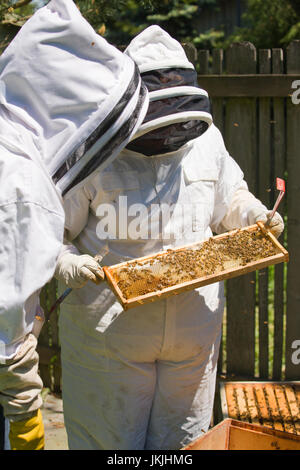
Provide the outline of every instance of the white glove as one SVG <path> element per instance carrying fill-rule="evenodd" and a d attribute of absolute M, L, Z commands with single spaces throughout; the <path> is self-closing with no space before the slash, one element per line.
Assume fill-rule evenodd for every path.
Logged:
<path fill-rule="evenodd" d="M 247 212 L 249 225 L 255 224 L 256 222 L 261 221 L 265 224 L 268 220 L 268 216 L 273 211 L 264 210 L 260 207 L 253 207 Z M 284 223 L 281 215 L 276 211 L 268 227 L 274 236 L 278 238 L 284 230 Z"/>
<path fill-rule="evenodd" d="M 102 269 L 96 260 L 92 257 L 88 255 L 78 255 L 70 253 L 65 253 L 60 255 L 56 266 L 55 275 L 56 279 L 65 282 L 66 285 L 71 288 L 81 288 L 90 280 L 97 284 L 104 279 L 104 274 Z"/>

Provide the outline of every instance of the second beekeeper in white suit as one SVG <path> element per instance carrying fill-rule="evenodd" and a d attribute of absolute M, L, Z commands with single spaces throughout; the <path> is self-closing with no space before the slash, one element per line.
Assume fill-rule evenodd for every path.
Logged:
<path fill-rule="evenodd" d="M 179 449 L 208 429 L 212 413 L 224 301 L 223 284 L 218 283 L 124 311 L 105 282 L 95 285 L 80 276 L 82 266 L 88 267 L 88 261 L 98 253 L 103 257 L 101 265 L 110 265 L 209 238 L 212 234 L 266 220 L 268 210 L 249 191 L 240 168 L 226 150 L 221 134 L 212 122 L 207 93 L 198 87 L 196 71 L 187 58 L 181 45 L 157 25 L 146 29 L 131 42 L 126 52 L 138 65 L 142 78 L 150 93 L 150 103 L 146 117 L 134 139 L 104 171 L 96 174 L 85 184 L 65 197 L 66 233 L 70 244 L 65 246 L 57 264 L 56 275 L 62 282 L 60 288 L 77 287 L 61 306 L 60 325 L 62 357 L 64 413 L 70 449 Z M 282 219 L 277 213 L 272 224 L 278 235 L 283 229 Z M 165 210 L 171 207 L 171 217 L 164 218 Z"/>
<path fill-rule="evenodd" d="M 39 291 L 52 278 L 63 241 L 64 227 L 64 213 L 61 195 L 65 195 L 100 168 L 108 164 L 128 142 L 142 122 L 148 107 L 148 92 L 142 84 L 139 72 L 133 61 L 97 34 L 81 15 L 75 3 L 70 0 L 51 0 L 28 20 L 0 57 L 0 404 L 3 408 L 5 417 L 10 421 L 10 443 L 12 449 L 30 450 L 44 448 L 44 433 L 40 408 L 42 404 L 41 391 L 43 385 L 38 373 L 37 337 L 42 323 L 43 312 L 39 304 Z M 97 261 L 91 260 L 85 275 L 95 279 L 98 272 Z"/>

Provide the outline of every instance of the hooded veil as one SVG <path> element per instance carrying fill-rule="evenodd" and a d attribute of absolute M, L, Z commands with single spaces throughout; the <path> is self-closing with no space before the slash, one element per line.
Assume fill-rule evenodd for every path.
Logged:
<path fill-rule="evenodd" d="M 122 53 L 97 34 L 85 20 L 72 0 L 52 0 L 30 18 L 0 57 L 0 331 L 0 359 L 12 357 L 25 335 L 31 331 L 38 300 L 38 291 L 52 278 L 63 238 L 64 220 L 62 197 L 70 190 L 74 191 L 93 173 L 102 169 L 115 158 L 138 128 L 144 117 L 148 106 L 148 92 L 142 83 L 137 66 L 128 56 Z"/>
<path fill-rule="evenodd" d="M 207 92 L 199 87 L 197 80 L 197 73 L 192 63 L 188 60 L 184 50 L 180 43 L 173 38 L 165 31 L 156 24 L 147 28 L 133 39 L 125 51 L 138 65 L 143 81 L 149 92 L 150 103 L 145 119 L 127 148 L 145 155 L 158 155 L 176 151 L 190 140 L 202 135 L 212 123 L 212 118 L 209 98 Z"/>

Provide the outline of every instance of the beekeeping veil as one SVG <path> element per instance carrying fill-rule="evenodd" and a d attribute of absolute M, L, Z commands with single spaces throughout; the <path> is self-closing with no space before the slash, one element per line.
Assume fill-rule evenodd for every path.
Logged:
<path fill-rule="evenodd" d="M 40 157 L 57 187 L 63 195 L 88 177 L 92 172 L 109 164 L 126 144 L 141 122 L 148 106 L 147 92 L 141 81 L 138 68 L 130 58 L 122 53 L 97 34 L 85 20 L 72 0 L 51 0 L 46 7 L 40 9 L 24 26 L 1 57 L 0 66 L 1 92 L 1 103 L 8 111 L 12 119 L 17 118 L 31 135 L 40 150 Z"/>
<path fill-rule="evenodd" d="M 118 155 L 142 122 L 148 106 L 148 93 L 141 80 L 138 68 L 131 58 L 122 53 L 97 34 L 85 20 L 72 0 L 52 0 L 29 19 L 0 57 L 0 278 L 0 359 L 13 356 L 17 346 L 32 329 L 40 289 L 52 278 L 63 241 L 64 223 L 63 196 L 83 184 L 89 176 L 105 167 Z"/>
<path fill-rule="evenodd" d="M 135 61 L 139 68 L 144 84 L 148 87 L 150 103 L 145 119 L 133 139 L 127 146 L 127 148 L 145 155 L 156 155 L 175 151 L 189 141 L 203 134 L 212 123 L 209 98 L 207 92 L 199 87 L 197 83 L 197 74 L 193 65 L 188 59 L 181 45 L 159 26 L 153 25 L 146 29 L 132 40 L 125 52 L 129 56 Z"/>

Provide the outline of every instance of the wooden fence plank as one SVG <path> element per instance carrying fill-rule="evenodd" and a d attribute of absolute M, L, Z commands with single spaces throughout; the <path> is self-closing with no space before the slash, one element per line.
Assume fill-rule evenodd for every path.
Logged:
<path fill-rule="evenodd" d="M 273 49 L 272 50 L 272 74 L 283 74 L 284 72 L 283 49 L 275 48 Z"/>
<path fill-rule="evenodd" d="M 223 125 L 224 127 L 224 115 L 223 102 L 224 102 L 223 98 L 215 98 L 211 100 L 212 102 L 212 107 L 214 123 L 218 128 L 223 135 L 224 130 Z M 213 52 L 212 72 L 215 74 L 221 74 L 223 69 L 223 50 L 219 49 L 214 49 Z M 201 85 L 201 75 L 200 77 L 200 87 Z"/>
<path fill-rule="evenodd" d="M 260 49 L 259 52 L 258 57 L 259 55 L 259 73 L 264 75 L 272 73 L 271 72 L 271 50 L 269 49 Z"/>
<path fill-rule="evenodd" d="M 39 372 L 43 382 L 43 386 L 47 388 L 52 388 L 52 380 L 50 370 L 50 363 L 46 363 L 45 361 L 41 360 L 41 356 L 40 358 L 39 365 Z M 50 347 L 50 339 L 51 335 L 50 331 L 49 324 L 45 324 L 42 329 L 39 337 L 38 342 L 37 350 L 40 356 L 40 350 L 41 349 Z M 42 290 L 40 296 L 40 303 L 45 312 L 49 309 L 48 302 L 48 283 Z"/>
<path fill-rule="evenodd" d="M 37 350 L 40 356 L 40 375 L 43 381 L 44 387 L 50 388 L 53 391 L 59 392 L 61 389 L 61 371 L 60 358 L 59 354 L 60 350 L 58 332 L 58 321 L 57 312 L 53 312 L 49 322 L 43 326 L 39 337 Z M 40 297 L 40 303 L 45 312 L 49 310 L 56 300 L 57 288 L 57 283 L 55 279 L 52 279 L 42 290 Z M 48 354 L 44 354 L 46 350 Z"/>
<path fill-rule="evenodd" d="M 190 62 L 191 62 L 195 67 L 198 61 L 198 53 L 196 48 L 193 43 L 188 42 L 181 45 L 183 46 L 183 47 L 187 57 Z"/>
<path fill-rule="evenodd" d="M 258 128 L 258 198 L 268 207 L 270 207 L 271 166 L 271 125 L 270 121 L 271 115 L 271 98 L 260 98 L 258 105 L 259 117 Z M 259 337 L 259 377 L 262 379 L 268 379 L 269 353 L 269 343 L 268 338 L 269 334 L 268 311 L 268 268 L 258 271 L 258 297 L 259 319 L 258 323 Z M 271 70 L 271 50 L 259 50 L 259 74 L 270 74 Z"/>
<path fill-rule="evenodd" d="M 51 362 L 52 386 L 52 390 L 57 393 L 60 389 L 60 385 L 61 377 L 60 379 L 61 371 L 59 357 L 56 353 L 54 353 Z M 59 351 L 60 349 L 59 345 L 58 322 L 58 314 L 57 310 L 52 313 L 49 321 L 51 333 L 51 345 L 54 351 Z M 56 299 L 57 287 L 57 281 L 53 278 L 49 285 L 48 289 L 49 309 L 53 305 Z"/>
<path fill-rule="evenodd" d="M 287 105 L 287 170 L 288 174 L 287 189 L 288 223 L 288 249 L 291 255 L 288 266 L 287 283 L 287 305 L 286 328 L 286 379 L 290 380 L 299 378 L 299 364 L 293 364 L 292 360 L 293 346 L 293 342 L 300 339 L 300 300 L 299 277 L 300 255 L 300 213 L 299 209 L 300 193 L 300 177 L 299 139 L 300 119 L 300 105 L 293 104 L 292 100 L 288 100 Z M 287 73 L 291 73 L 300 72 L 300 41 L 294 41 L 287 49 Z"/>
<path fill-rule="evenodd" d="M 223 98 L 214 98 L 212 101 L 212 110 L 214 123 L 218 128 L 223 135 L 224 129 L 224 105 Z M 221 74 L 223 70 L 223 59 L 224 55 L 222 49 L 214 49 L 212 53 L 212 73 L 217 74 Z M 223 343 L 224 329 L 222 326 L 222 337 L 220 346 L 220 350 L 218 360 L 218 373 L 222 375 L 224 359 L 223 354 Z M 216 402 L 215 407 L 219 404 Z"/>
<path fill-rule="evenodd" d="M 3 408 L 0 404 L 0 451 L 4 450 L 5 444 L 5 420 Z"/>
<path fill-rule="evenodd" d="M 256 74 L 257 70 L 257 52 L 255 47 L 252 43 L 248 42 L 238 42 L 230 45 L 227 51 L 226 58 L 227 73 L 240 74 Z"/>
<path fill-rule="evenodd" d="M 212 52 L 212 73 L 215 74 L 219 75 L 222 74 L 223 70 L 223 61 L 224 53 L 222 49 L 214 49 Z"/>
<path fill-rule="evenodd" d="M 284 264 L 275 265 L 274 278 L 274 319 L 273 352 L 273 359 L 272 380 L 281 380 L 282 376 L 283 342 L 284 333 L 283 330 L 284 326 L 283 322 L 284 310 Z M 285 178 L 285 158 L 286 150 L 285 127 L 285 103 L 283 98 L 273 98 L 272 138 L 273 147 L 272 151 L 273 157 L 272 161 L 274 169 L 274 176 Z M 283 53 L 283 49 L 272 49 L 272 72 L 278 74 L 284 72 Z M 287 200 L 283 200 L 278 210 L 283 216 L 285 211 L 283 209 Z M 272 206 L 275 202 L 275 196 L 278 196 L 272 191 Z M 283 244 L 283 236 L 281 236 L 281 241 Z"/>
<path fill-rule="evenodd" d="M 199 73 L 200 75 L 209 73 L 209 51 L 207 50 L 200 50 L 198 53 L 198 57 Z"/>
<path fill-rule="evenodd" d="M 227 374 L 241 377 L 254 377 L 254 350 L 255 332 L 254 328 L 255 312 L 255 272 L 227 282 L 227 336 L 226 340 L 227 358 Z M 251 191 L 256 192 L 256 156 L 257 152 L 256 139 L 256 104 L 255 99 L 241 98 L 233 98 L 228 100 L 226 104 L 225 141 L 228 151 L 239 164 L 244 172 Z M 256 54 L 252 45 L 246 44 L 237 44 L 232 46 L 226 51 L 227 73 L 254 73 L 256 69 Z"/>
<path fill-rule="evenodd" d="M 300 72 L 300 53 L 299 55 L 300 47 L 300 41 L 299 39 L 294 41 L 288 46 L 287 51 L 287 55 L 286 59 L 287 61 L 286 68 L 286 72 L 289 74 L 299 74 Z"/>

